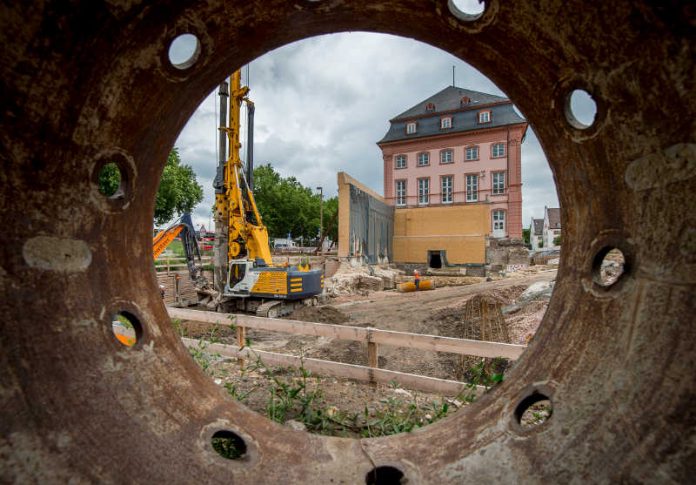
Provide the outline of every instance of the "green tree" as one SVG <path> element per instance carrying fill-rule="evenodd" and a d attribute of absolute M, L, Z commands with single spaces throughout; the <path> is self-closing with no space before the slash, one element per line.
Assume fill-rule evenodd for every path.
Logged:
<path fill-rule="evenodd" d="M 313 193 L 311 188 L 305 187 L 294 177 L 281 177 L 270 164 L 257 166 L 254 170 L 254 195 L 259 211 L 271 237 L 284 238 L 289 233 L 295 238 L 313 239 L 317 237 L 320 224 L 320 199 L 318 194 Z M 325 224 L 332 215 L 331 198 L 324 203 L 324 218 Z"/>
<path fill-rule="evenodd" d="M 559 236 L 555 236 L 553 240 L 553 245 L 556 246 L 560 246 L 562 241 L 561 239 L 561 235 L 557 235 Z"/>
<path fill-rule="evenodd" d="M 528 246 L 530 245 L 530 229 L 528 228 L 522 230 L 523 240 L 524 244 Z"/>
<path fill-rule="evenodd" d="M 182 163 L 177 148 L 173 148 L 169 155 L 165 166 L 162 175 L 156 196 L 156 202 L 154 216 L 155 223 L 159 225 L 166 223 L 177 215 L 187 212 L 191 212 L 196 205 L 203 200 L 203 187 L 196 181 L 196 176 L 191 166 Z M 114 195 L 120 184 L 120 174 L 116 164 L 110 163 L 103 168 L 99 176 L 99 190 L 106 195 Z"/>
<path fill-rule="evenodd" d="M 335 196 L 324 201 L 323 212 L 324 210 L 324 232 L 335 244 L 338 240 L 338 197 Z"/>

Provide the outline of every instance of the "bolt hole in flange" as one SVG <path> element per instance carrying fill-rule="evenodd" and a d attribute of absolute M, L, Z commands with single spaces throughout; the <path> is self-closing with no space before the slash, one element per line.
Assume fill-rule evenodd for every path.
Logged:
<path fill-rule="evenodd" d="M 247 454 L 247 447 L 245 441 L 237 434 L 228 430 L 221 430 L 214 433 L 211 439 L 211 444 L 213 448 L 221 457 L 232 460 L 242 459 Z"/>
<path fill-rule="evenodd" d="M 115 162 L 108 162 L 99 170 L 98 177 L 98 191 L 104 196 L 108 198 L 117 198 L 123 194 L 123 178 L 121 170 Z"/>
<path fill-rule="evenodd" d="M 406 482 L 403 472 L 397 468 L 392 466 L 378 466 L 367 473 L 365 480 L 367 485 L 398 485 Z"/>
<path fill-rule="evenodd" d="M 597 113 L 597 105 L 591 94 L 582 89 L 575 89 L 568 95 L 566 105 L 566 117 L 570 125 L 581 130 L 585 130 L 593 126 L 595 122 Z"/>
<path fill-rule="evenodd" d="M 127 312 L 121 312 L 114 315 L 112 319 L 112 332 L 119 343 L 126 347 L 131 348 L 135 346 L 142 338 L 142 326 L 135 316 Z"/>
<path fill-rule="evenodd" d="M 540 426 L 550 419 L 553 411 L 552 403 L 549 397 L 539 392 L 534 392 L 519 403 L 514 413 L 516 421 L 524 431 Z"/>
<path fill-rule="evenodd" d="M 193 66 L 197 61 L 201 51 L 200 44 L 198 37 L 193 34 L 185 33 L 174 38 L 171 43 L 168 52 L 168 59 L 173 67 L 180 70 L 186 70 Z"/>
<path fill-rule="evenodd" d="M 485 12 L 486 4 L 484 0 L 449 0 L 449 8 L 452 13 L 463 20 L 473 20 L 479 17 Z"/>
<path fill-rule="evenodd" d="M 596 254 L 593 264 L 593 279 L 595 283 L 605 288 L 609 288 L 617 282 L 625 272 L 626 268 L 626 259 L 623 253 L 620 249 L 613 247 L 605 247 Z"/>

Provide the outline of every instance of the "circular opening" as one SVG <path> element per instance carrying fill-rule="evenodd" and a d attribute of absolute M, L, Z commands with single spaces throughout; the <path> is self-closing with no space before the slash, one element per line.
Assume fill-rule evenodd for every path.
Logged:
<path fill-rule="evenodd" d="M 123 345 L 130 348 L 134 346 L 142 337 L 142 327 L 138 320 L 132 315 L 126 312 L 122 312 L 115 315 L 112 320 L 112 331 L 117 340 Z"/>
<path fill-rule="evenodd" d="M 247 453 L 247 447 L 243 439 L 234 432 L 226 430 L 219 430 L 212 437 L 211 442 L 213 449 L 221 456 L 227 459 L 234 460 L 242 458 Z"/>
<path fill-rule="evenodd" d="M 594 281 L 599 285 L 607 288 L 615 284 L 623 274 L 625 270 L 626 263 L 624 255 L 622 251 L 616 248 L 609 247 L 604 249 L 598 253 L 595 259 L 593 267 L 594 277 Z"/>
<path fill-rule="evenodd" d="M 575 89 L 570 95 L 568 99 L 568 103 L 566 115 L 570 124 L 579 129 L 586 129 L 593 125 L 597 112 L 597 105 L 593 98 L 587 91 L 580 89 Z"/>
<path fill-rule="evenodd" d="M 366 485 L 396 485 L 401 484 L 404 477 L 403 472 L 396 468 L 391 466 L 379 466 L 370 471 L 366 476 Z"/>
<path fill-rule="evenodd" d="M 98 176 L 98 188 L 100 193 L 106 197 L 111 198 L 115 198 L 123 193 L 122 186 L 123 177 L 122 176 L 121 171 L 117 164 L 113 162 L 108 162 L 100 170 Z"/>
<path fill-rule="evenodd" d="M 481 16 L 485 10 L 486 5 L 484 0 L 449 0 L 449 7 L 453 14 L 465 20 L 472 20 Z"/>
<path fill-rule="evenodd" d="M 254 168 L 255 202 L 268 231 L 274 263 L 293 267 L 310 258 L 313 268 L 323 268 L 327 295 L 316 307 L 310 300 L 294 309 L 286 307 L 256 307 L 266 317 L 280 317 L 325 325 L 368 326 L 387 331 L 435 335 L 456 339 L 523 345 L 536 333 L 551 298 L 560 253 L 545 233 L 538 236 L 545 241 L 531 271 L 527 266 L 528 251 L 522 241 L 507 242 L 506 234 L 524 231 L 523 223 L 513 221 L 508 210 L 491 211 L 477 234 L 494 233 L 498 256 L 487 275 L 485 267 L 457 267 L 471 260 L 439 245 L 428 248 L 431 266 L 439 266 L 440 274 L 426 274 L 423 265 L 416 268 L 424 273 L 416 296 L 396 291 L 397 286 L 414 287 L 413 265 L 399 271 L 370 265 L 332 267 L 333 256 L 317 254 L 318 234 L 337 227 L 337 197 L 325 185 L 335 177 L 334 168 L 307 151 L 301 158 L 312 161 L 298 165 L 275 159 L 279 145 L 264 135 L 295 136 L 291 125 L 306 126 L 305 132 L 328 133 L 340 127 L 317 121 L 315 109 L 323 110 L 334 98 L 321 87 L 339 85 L 344 77 L 327 74 L 311 86 L 293 82 L 288 92 L 279 93 L 270 66 L 283 64 L 283 71 L 292 72 L 288 49 L 298 49 L 318 63 L 312 68 L 323 73 L 321 60 L 333 57 L 335 51 L 355 59 L 350 67 L 366 73 L 359 78 L 368 80 L 372 59 L 365 60 L 360 52 L 368 45 L 387 56 L 401 51 L 407 57 L 422 49 L 423 56 L 443 54 L 407 39 L 362 33 L 319 37 L 268 54 L 240 73 L 242 86 L 252 79 L 248 96 L 270 121 L 293 117 L 290 123 L 255 122 L 261 142 L 250 141 L 247 121 L 239 120 L 241 142 L 254 147 L 255 158 L 269 161 Z M 180 249 L 178 240 L 169 246 L 179 259 L 180 280 L 166 272 L 164 255 L 158 261 L 160 283 L 168 281 L 165 303 L 221 312 L 218 323 L 198 321 L 193 312 L 174 323 L 198 366 L 235 400 L 278 423 L 317 434 L 355 438 L 370 438 L 406 432 L 427 426 L 465 407 L 502 382 L 515 357 L 485 358 L 386 345 L 372 345 L 358 339 L 337 341 L 297 331 L 273 331 L 247 327 L 225 314 L 238 313 L 234 300 L 224 305 L 195 292 Z M 412 191 L 404 194 L 405 205 L 417 206 L 422 195 L 426 202 L 441 205 L 483 200 L 490 194 L 500 201 L 515 190 L 508 173 L 492 166 L 509 154 L 520 157 L 522 140 L 540 154 L 528 172 L 535 172 L 534 203 L 525 220 L 560 214 L 552 176 L 532 128 L 527 135 L 499 130 L 494 143 L 482 144 L 469 154 L 465 146 L 446 142 L 429 150 L 431 162 L 441 163 L 440 150 L 452 150 L 452 167 L 478 160 L 483 168 L 467 175 L 458 170 L 450 177 L 432 178 L 423 195 Z M 419 88 L 395 80 L 387 69 L 381 74 L 395 93 L 389 104 L 378 103 L 390 91 L 370 92 L 370 98 L 336 106 L 349 113 L 340 119 L 355 119 L 372 107 L 386 121 L 395 115 L 394 105 L 406 110 L 419 95 L 424 113 L 430 96 L 442 89 L 440 80 Z M 487 99 L 482 93 L 504 96 L 490 80 L 470 66 L 442 56 L 449 83 L 451 62 L 457 62 L 452 86 L 446 87 L 455 105 L 465 111 Z M 206 139 L 201 133 L 221 134 L 220 107 L 227 114 L 230 88 L 226 86 L 213 91 L 176 141 L 182 153 L 193 154 L 192 140 Z M 373 382 L 335 377 L 334 362 L 464 383 L 437 390 L 425 379 Z M 207 189 L 203 209 L 192 215 L 195 229 L 200 229 L 202 249 L 213 251 L 223 243 L 239 245 L 239 239 L 214 236 L 215 220 L 208 210 L 215 202 Z M 490 120 L 514 119 L 524 121 L 510 101 L 492 110 Z M 226 160 L 222 152 L 185 160 L 202 173 L 210 169 L 210 158 Z M 222 271 L 209 274 L 208 281 L 225 282 L 226 265 L 210 261 L 207 268 Z M 462 288 L 443 302 L 437 282 Z M 286 209 L 295 201 L 307 209 L 308 219 Z M 376 247 L 371 257 L 377 262 L 394 257 Z M 366 151 L 382 133 L 373 133 L 360 142 Z M 265 352 L 283 355 L 293 366 L 282 366 Z M 439 135 L 441 103 L 435 103 L 434 126 Z M 416 165 L 418 152 L 404 156 L 406 168 Z M 363 156 L 351 147 L 345 154 L 360 163 Z M 235 262 L 232 283 L 245 274 Z M 399 303 L 378 296 L 392 289 Z M 361 238 L 354 237 L 352 251 L 361 252 Z M 362 46 L 359 52 L 341 47 L 345 44 Z M 481 283 L 472 299 L 471 283 Z M 332 363 L 315 367 L 315 358 Z M 402 175 L 394 161 L 394 179 Z M 307 99 L 323 98 L 320 103 L 307 104 Z M 288 292 L 303 285 L 289 283 Z M 250 116 L 242 104 L 241 118 Z M 281 203 L 272 194 L 285 194 Z M 239 158 L 249 155 L 242 146 Z M 373 292 L 377 298 L 364 301 Z"/>
<path fill-rule="evenodd" d="M 551 417 L 553 409 L 551 401 L 548 397 L 540 393 L 535 393 L 523 400 L 517 407 L 515 411 L 515 417 L 517 421 L 523 429 L 529 429 L 540 425 L 544 423 Z"/>
<path fill-rule="evenodd" d="M 191 67 L 196 61 L 200 53 L 200 44 L 198 38 L 192 34 L 186 33 L 178 36 L 171 42 L 168 54 L 169 60 L 173 67 L 183 70 Z"/>

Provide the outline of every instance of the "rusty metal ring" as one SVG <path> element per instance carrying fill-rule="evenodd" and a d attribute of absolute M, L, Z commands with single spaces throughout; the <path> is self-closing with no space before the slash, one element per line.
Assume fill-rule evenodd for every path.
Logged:
<path fill-rule="evenodd" d="M 2 103 L 0 210 L 5 224 L 0 252 L 0 410 L 0 480 L 14 482 L 113 482 L 364 483 L 372 470 L 393 467 L 417 483 L 495 483 L 588 480 L 601 482 L 688 481 L 696 455 L 693 410 L 696 338 L 693 327 L 696 262 L 693 245 L 694 170 L 693 122 L 695 118 L 693 10 L 688 1 L 551 2 L 491 1 L 482 17 L 468 24 L 450 13 L 447 0 L 291 1 L 96 2 L 83 0 L 66 7 L 56 0 L 38 6 L 11 2 L 0 7 Z M 564 252 L 553 299 L 533 343 L 501 386 L 450 418 L 413 433 L 372 440 L 352 440 L 309 435 L 274 424 L 229 399 L 192 362 L 171 326 L 156 288 L 149 249 L 155 190 L 166 156 L 183 124 L 214 85 L 233 69 L 276 47 L 315 35 L 353 30 L 381 32 L 422 40 L 470 62 L 507 93 L 534 126 L 556 177 L 564 224 Z M 621 234 L 632 261 L 626 284 L 599 298 L 582 283 L 590 274 L 593 243 L 607 227 Z M 104 206 L 94 194 L 93 171 L 104 147 L 117 147 L 132 160 L 128 206 Z M 554 415 L 538 433 L 511 433 L 511 414 L 531 383 L 553 382 Z M 567 91 L 557 88 L 577 74 L 603 104 L 597 129 L 575 133 L 564 119 Z M 124 351 L 104 340 L 115 300 L 131 304 L 147 332 L 144 345 Z M 220 459 L 210 450 L 210 427 L 222 423 L 247 440 L 253 457 L 248 463 Z M 195 32 L 202 44 L 200 59 L 189 69 L 175 72 L 164 65 L 174 32 Z"/>

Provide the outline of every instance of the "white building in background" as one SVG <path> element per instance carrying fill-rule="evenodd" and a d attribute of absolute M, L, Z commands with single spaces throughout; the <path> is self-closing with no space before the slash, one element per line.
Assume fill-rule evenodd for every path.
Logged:
<path fill-rule="evenodd" d="M 544 231 L 544 219 L 538 219 L 532 218 L 532 221 L 530 225 L 530 242 L 531 248 L 534 252 L 542 248 L 541 247 L 546 245 L 543 243 Z"/>
<path fill-rule="evenodd" d="M 561 236 L 561 227 L 560 208 L 551 208 L 545 207 L 545 210 L 543 224 L 543 247 L 546 249 L 560 249 L 561 245 L 554 245 L 554 239 Z"/>
<path fill-rule="evenodd" d="M 274 238 L 273 241 L 273 245 L 275 249 L 289 249 L 297 247 L 295 243 L 292 239 L 282 238 Z"/>

